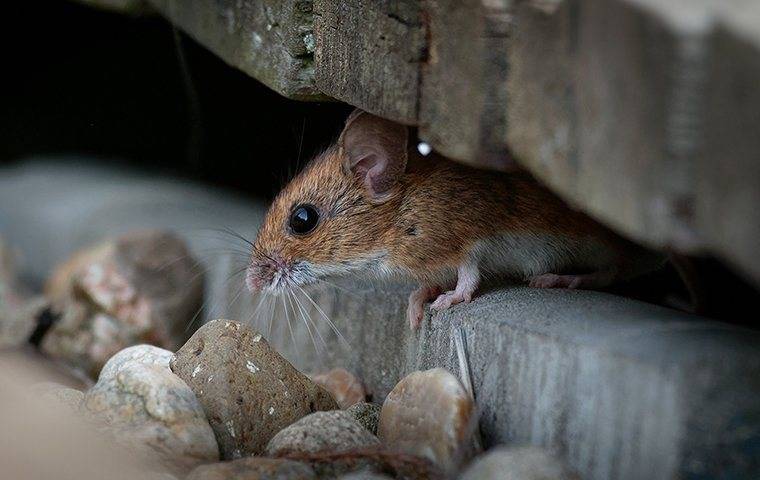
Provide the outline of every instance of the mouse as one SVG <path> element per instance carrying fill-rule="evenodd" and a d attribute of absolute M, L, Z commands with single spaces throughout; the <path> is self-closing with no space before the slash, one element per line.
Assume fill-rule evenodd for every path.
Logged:
<path fill-rule="evenodd" d="M 504 172 L 482 170 L 444 158 L 436 153 L 421 155 L 410 143 L 410 128 L 361 110 L 351 112 L 337 141 L 314 158 L 275 196 L 252 246 L 245 279 L 249 291 L 276 293 L 310 284 L 327 277 L 356 273 L 412 279 L 419 285 L 408 297 L 407 319 L 411 329 L 416 330 L 423 319 L 427 302 L 435 313 L 472 300 L 483 282 L 497 277 L 515 279 L 537 288 L 598 289 L 653 270 L 664 263 L 660 254 L 628 241 L 569 205 L 523 170 Z"/>

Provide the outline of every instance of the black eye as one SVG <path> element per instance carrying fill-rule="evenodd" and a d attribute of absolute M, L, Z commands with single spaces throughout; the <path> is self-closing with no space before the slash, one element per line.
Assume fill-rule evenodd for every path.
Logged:
<path fill-rule="evenodd" d="M 319 215 L 315 207 L 306 204 L 302 204 L 295 207 L 289 219 L 289 227 L 294 234 L 302 235 L 311 232 L 316 226 L 319 219 Z"/>

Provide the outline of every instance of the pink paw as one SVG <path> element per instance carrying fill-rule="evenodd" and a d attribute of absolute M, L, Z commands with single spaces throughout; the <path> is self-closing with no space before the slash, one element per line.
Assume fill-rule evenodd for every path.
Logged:
<path fill-rule="evenodd" d="M 438 311 L 442 311 L 447 309 L 451 306 L 462 302 L 469 303 L 472 298 L 472 293 L 460 292 L 453 290 L 442 294 L 431 304 L 431 309 Z"/>
<path fill-rule="evenodd" d="M 531 278 L 529 284 L 530 287 L 539 288 L 563 288 L 574 289 L 580 287 L 584 276 L 578 275 L 560 275 L 548 273 L 546 274 L 538 275 Z"/>

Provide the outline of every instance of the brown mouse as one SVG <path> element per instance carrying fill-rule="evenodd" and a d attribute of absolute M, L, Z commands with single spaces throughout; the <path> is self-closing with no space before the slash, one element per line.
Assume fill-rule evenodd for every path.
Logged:
<path fill-rule="evenodd" d="M 598 288 L 652 270 L 663 262 L 660 256 L 628 242 L 567 205 L 524 172 L 501 173 L 475 169 L 434 155 L 422 156 L 408 146 L 408 128 L 359 110 L 351 113 L 337 143 L 316 158 L 279 193 L 270 208 L 253 247 L 245 280 L 250 290 L 278 292 L 311 283 L 327 276 L 361 271 L 382 276 L 413 277 L 421 286 L 409 296 L 408 319 L 413 330 L 420 325 L 426 301 L 433 300 L 431 308 L 439 311 L 461 302 L 470 302 L 482 280 L 489 276 L 514 277 L 540 288 Z"/>

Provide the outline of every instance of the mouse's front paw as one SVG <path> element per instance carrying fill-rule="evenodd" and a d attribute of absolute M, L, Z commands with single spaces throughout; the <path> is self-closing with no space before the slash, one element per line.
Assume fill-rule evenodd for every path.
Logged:
<path fill-rule="evenodd" d="M 455 290 L 441 294 L 432 304 L 431 309 L 438 311 L 442 311 L 447 309 L 453 305 L 460 303 L 469 303 L 472 298 L 472 292 L 462 292 Z"/>

